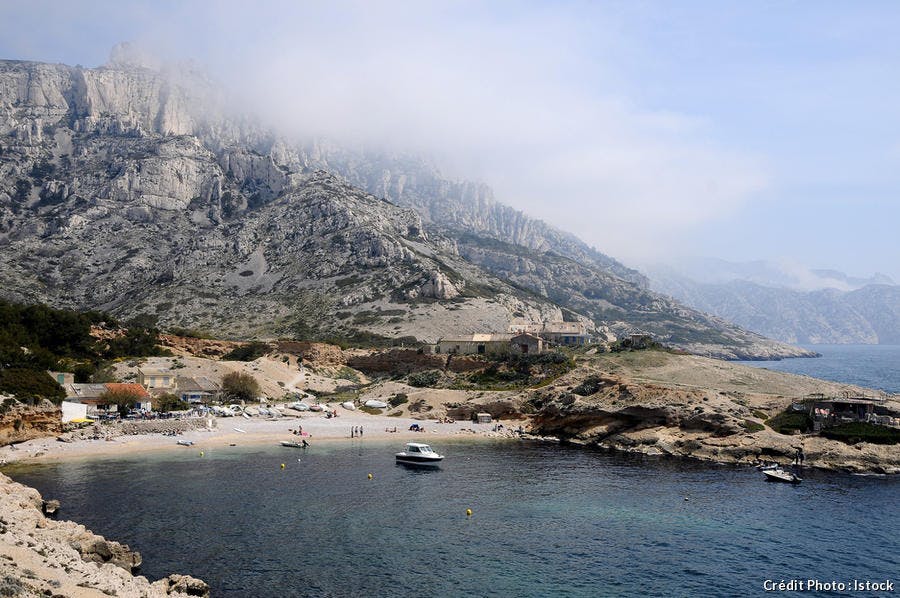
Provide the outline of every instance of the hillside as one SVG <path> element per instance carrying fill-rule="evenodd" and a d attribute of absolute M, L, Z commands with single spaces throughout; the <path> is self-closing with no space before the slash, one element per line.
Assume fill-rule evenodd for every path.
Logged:
<path fill-rule="evenodd" d="M 101 309 L 126 317 L 141 315 L 158 319 L 163 326 L 190 326 L 230 336 L 356 337 L 373 333 L 390 338 L 410 336 L 429 342 L 446 333 L 504 330 L 511 318 L 577 319 L 618 332 L 650 331 L 662 341 L 694 352 L 730 358 L 783 357 L 807 353 L 747 332 L 649 291 L 644 277 L 570 236 L 494 201 L 484 185 L 448 181 L 420 162 L 284 139 L 243 117 L 231 116 L 221 92 L 199 73 L 179 68 L 157 71 L 130 62 L 126 54 L 114 52 L 112 63 L 97 69 L 12 61 L 0 61 L 0 284 L 7 299 L 81 309 Z"/>
<path fill-rule="evenodd" d="M 710 313 L 768 337 L 791 343 L 812 344 L 900 344 L 900 287 L 892 284 L 874 284 L 867 280 L 857 280 L 829 270 L 825 284 L 844 287 L 806 290 L 784 286 L 786 281 L 736 279 L 714 282 L 701 282 L 669 270 L 653 270 L 653 287 L 696 309 Z M 861 284 L 854 288 L 853 283 Z"/>

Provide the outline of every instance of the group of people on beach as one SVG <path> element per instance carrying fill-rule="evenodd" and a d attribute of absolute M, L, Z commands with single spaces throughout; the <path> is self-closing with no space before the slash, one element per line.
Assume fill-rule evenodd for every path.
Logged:
<path fill-rule="evenodd" d="M 352 427 L 351 428 L 351 438 L 362 437 L 363 435 L 363 427 L 361 426 L 354 426 Z"/>

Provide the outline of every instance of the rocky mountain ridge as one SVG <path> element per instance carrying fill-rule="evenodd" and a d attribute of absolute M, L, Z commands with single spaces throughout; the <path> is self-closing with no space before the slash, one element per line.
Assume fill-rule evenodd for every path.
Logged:
<path fill-rule="evenodd" d="M 843 291 L 831 288 L 809 291 L 803 291 L 780 287 L 767 286 L 746 280 L 735 280 L 718 284 L 703 284 L 687 278 L 673 276 L 654 277 L 653 288 L 666 293 L 694 308 L 710 313 L 771 338 L 789 343 L 810 344 L 900 344 L 900 286 L 884 284 L 869 284 L 853 290 Z"/>
<path fill-rule="evenodd" d="M 347 335 L 363 330 L 391 337 L 414 336 L 427 342 L 449 333 L 504 330 L 513 316 L 539 320 L 578 319 L 622 333 L 644 330 L 673 345 L 704 354 L 735 358 L 804 355 L 803 351 L 754 335 L 647 290 L 645 278 L 571 236 L 496 202 L 482 184 L 446 181 L 422 163 L 285 140 L 246 119 L 229 115 L 223 95 L 207 80 L 188 70 L 150 70 L 121 57 L 98 69 L 0 60 L 0 280 L 7 298 L 159 318 L 162 323 L 205 328 L 234 336 Z"/>

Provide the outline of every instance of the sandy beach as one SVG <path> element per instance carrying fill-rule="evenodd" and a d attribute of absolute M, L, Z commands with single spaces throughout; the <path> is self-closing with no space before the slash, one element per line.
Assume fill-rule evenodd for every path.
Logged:
<path fill-rule="evenodd" d="M 414 441 L 430 443 L 444 439 L 513 437 L 517 424 L 510 430 L 494 431 L 496 424 L 477 424 L 467 421 L 451 423 L 367 414 L 343 410 L 339 417 L 327 418 L 321 413 L 308 413 L 294 417 L 283 417 L 275 420 L 235 417 L 211 418 L 212 426 L 185 432 L 173 437 L 161 434 L 120 435 L 108 440 L 78 439 L 63 443 L 54 438 L 42 438 L 0 448 L 0 463 L 56 461 L 60 460 L 125 455 L 162 451 L 208 450 L 219 447 L 277 444 L 283 440 L 299 441 L 301 437 L 293 433 L 301 427 L 305 438 L 311 445 L 324 441 L 331 442 L 351 440 L 351 428 L 362 428 L 362 439 L 395 440 L 399 451 L 406 442 Z M 424 432 L 409 431 L 412 423 L 424 428 Z M 177 441 L 191 441 L 195 444 L 190 447 L 179 445 Z"/>

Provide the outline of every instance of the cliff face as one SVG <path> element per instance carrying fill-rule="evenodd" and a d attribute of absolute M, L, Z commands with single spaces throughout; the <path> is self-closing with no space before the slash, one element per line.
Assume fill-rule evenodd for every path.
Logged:
<path fill-rule="evenodd" d="M 11 399 L 0 398 L 3 412 L 0 416 L 0 446 L 22 442 L 37 438 L 57 435 L 62 431 L 61 416 L 60 408 L 47 401 L 43 401 L 39 406 L 28 406 Z"/>
<path fill-rule="evenodd" d="M 209 585 L 190 576 L 174 575 L 151 584 L 146 578 L 132 575 L 132 571 L 141 565 L 141 556 L 126 545 L 107 540 L 72 522 L 49 519 L 41 512 L 44 502 L 37 491 L 15 482 L 0 473 L 0 558 L 0 574 L 3 578 L 4 595 L 48 596 L 53 595 L 76 596 L 110 596 L 151 598 L 169 596 L 209 596 Z"/>
<path fill-rule="evenodd" d="M 801 355 L 802 351 L 748 333 L 649 291 L 643 277 L 571 236 L 495 201 L 485 185 L 447 180 L 422 161 L 313 143 L 290 143 L 242 118 L 230 116 L 221 93 L 198 73 L 184 69 L 154 70 L 137 64 L 120 51 L 109 66 L 96 69 L 0 60 L 0 283 L 7 298 L 78 308 L 102 308 L 124 316 L 143 314 L 159 317 L 163 324 L 179 324 L 239 336 L 290 334 L 295 329 L 341 334 L 360 328 L 390 336 L 412 335 L 428 342 L 448 333 L 504 330 L 511 317 L 549 320 L 573 317 L 623 333 L 642 330 L 676 346 L 724 358 Z"/>

